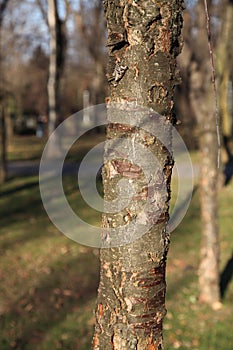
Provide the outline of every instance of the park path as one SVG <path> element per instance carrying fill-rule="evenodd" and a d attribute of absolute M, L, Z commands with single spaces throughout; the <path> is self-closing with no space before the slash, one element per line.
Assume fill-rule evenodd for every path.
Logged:
<path fill-rule="evenodd" d="M 7 165 L 8 172 L 8 176 L 10 177 L 14 177 L 21 176 L 19 177 L 26 176 L 35 176 L 39 174 L 40 161 L 36 160 L 25 160 L 21 161 L 9 161 Z M 78 168 L 78 164 L 76 163 L 67 162 L 64 164 L 63 173 L 70 174 L 71 174 L 76 172 Z"/>
<path fill-rule="evenodd" d="M 40 161 L 36 160 L 24 160 L 20 161 L 9 161 L 7 166 L 8 170 L 8 175 L 9 177 L 26 176 L 35 176 L 39 174 L 39 171 Z M 64 164 L 63 173 L 68 174 L 72 174 L 77 172 L 79 165 L 78 163 L 70 162 L 65 162 Z M 189 173 L 189 165 L 184 163 L 180 163 L 179 166 L 180 173 L 184 175 Z M 194 178 L 198 178 L 199 176 L 200 169 L 198 164 L 193 164 L 193 172 Z M 177 178 L 177 174 L 175 170 L 173 174 L 175 178 L 176 176 Z M 90 163 L 89 167 L 91 172 L 92 167 Z"/>

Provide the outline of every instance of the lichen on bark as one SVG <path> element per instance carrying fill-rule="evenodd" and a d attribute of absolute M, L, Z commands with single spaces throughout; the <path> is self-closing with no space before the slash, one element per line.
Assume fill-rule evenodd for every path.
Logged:
<path fill-rule="evenodd" d="M 173 163 L 171 148 L 171 128 L 175 121 L 173 110 L 173 90 L 179 79 L 176 67 L 176 56 L 180 52 L 182 44 L 181 35 L 183 2 L 178 0 L 168 2 L 149 0 L 144 1 L 128 0 L 104 0 L 103 3 L 107 20 L 109 60 L 107 68 L 107 76 L 110 87 L 110 96 L 107 100 L 109 125 L 107 130 L 106 159 L 103 171 L 103 179 L 105 200 L 117 202 L 116 186 L 121 179 L 125 179 L 134 186 L 134 194 L 127 190 L 124 194 L 128 206 L 117 212 L 103 214 L 103 245 L 113 239 L 111 230 L 108 238 L 108 230 L 113 228 L 120 237 L 126 236 L 126 243 L 103 248 L 100 253 L 101 269 L 96 312 L 96 321 L 93 345 L 93 350 L 134 350 L 155 350 L 162 349 L 162 323 L 166 312 L 165 303 L 166 282 L 165 280 L 166 258 L 169 245 L 169 234 L 166 229 L 169 218 L 170 181 Z M 130 225 L 135 219 L 142 225 L 144 221 L 150 224 L 149 229 L 139 237 L 134 236 Z M 121 144 L 125 152 L 131 155 L 131 159 L 125 159 L 119 151 L 109 158 L 109 154 L 116 144 Z M 150 123 L 158 123 L 156 133 L 150 131 Z M 114 104 L 119 106 L 115 119 Z M 142 158 L 145 169 L 139 169 Z M 154 167 L 154 158 L 160 166 Z M 144 153 L 140 154 L 140 147 L 145 149 Z M 127 240 L 127 235 L 136 238 Z M 119 197 L 119 208 L 123 202 Z M 145 201 L 150 204 L 144 209 Z M 138 117 L 139 123 L 132 121 Z"/>

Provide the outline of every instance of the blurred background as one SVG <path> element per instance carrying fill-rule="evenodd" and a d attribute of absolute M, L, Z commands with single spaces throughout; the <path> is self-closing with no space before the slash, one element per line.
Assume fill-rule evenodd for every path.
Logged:
<path fill-rule="evenodd" d="M 107 59 L 106 42 L 107 38 L 106 27 L 101 1 L 69 0 L 4 0 L 0 0 L 0 158 L 0 350 L 90 349 L 94 323 L 94 311 L 99 275 L 98 250 L 82 246 L 63 236 L 49 220 L 41 202 L 38 181 L 39 162 L 48 137 L 59 124 L 72 114 L 86 107 L 102 103 L 108 95 L 108 84 L 105 74 Z M 185 0 L 183 37 L 184 43 L 182 54 L 177 58 L 181 79 L 175 94 L 175 107 L 177 118 L 181 123 L 176 127 L 187 145 L 195 170 L 195 190 L 187 215 L 177 229 L 172 233 L 167 272 L 167 314 L 164 324 L 165 349 L 231 350 L 233 342 L 232 324 L 233 272 L 232 220 L 233 212 L 233 91 L 233 0 L 216 0 L 208 1 L 214 55 L 221 140 L 221 162 L 219 170 L 218 198 L 216 197 L 219 212 L 218 229 L 219 233 L 220 257 L 219 287 L 222 304 L 214 308 L 198 303 L 198 272 L 201 236 L 199 173 L 201 161 L 201 139 L 207 112 L 215 110 L 206 28 L 206 14 L 202 1 Z M 77 188 L 75 173 L 67 171 L 62 182 L 71 207 L 92 224 L 100 223 L 100 215 L 85 204 Z M 104 128 L 95 128 L 80 139 L 69 151 L 66 161 L 79 163 L 89 150 L 104 140 L 105 132 Z M 82 123 L 91 123 L 92 116 L 84 113 Z M 103 191 L 99 182 L 99 192 Z"/>

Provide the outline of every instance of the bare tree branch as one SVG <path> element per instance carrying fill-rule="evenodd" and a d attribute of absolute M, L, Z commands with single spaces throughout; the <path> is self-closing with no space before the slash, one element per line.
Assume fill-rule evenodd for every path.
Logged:
<path fill-rule="evenodd" d="M 46 9 L 44 8 L 41 0 L 36 0 L 36 2 L 38 6 L 38 8 L 39 8 L 43 19 L 48 27 L 49 27 L 47 15 Z"/>
<path fill-rule="evenodd" d="M 64 0 L 65 4 L 66 13 L 65 16 L 64 21 L 65 23 L 68 19 L 68 18 L 72 11 L 71 6 L 71 1 L 67 0 Z"/>
<path fill-rule="evenodd" d="M 4 13 L 6 9 L 7 5 L 9 1 L 10 0 L 3 0 L 0 4 L 0 29 L 1 27 L 1 26 L 3 18 Z"/>
<path fill-rule="evenodd" d="M 213 88 L 214 97 L 215 109 L 215 118 L 216 130 L 217 136 L 218 150 L 217 160 L 218 168 L 220 167 L 220 161 L 221 145 L 219 119 L 219 112 L 217 95 L 216 78 L 215 69 L 215 65 L 213 55 L 213 48 L 211 35 L 210 24 L 210 20 L 209 13 L 208 4 L 207 0 L 204 0 L 204 5 L 206 18 L 207 38 L 208 39 L 209 55 L 211 68 L 211 72 Z"/>
<path fill-rule="evenodd" d="M 95 6 L 93 6 L 91 10 L 93 14 L 93 19 L 92 23 L 86 24 L 84 20 L 85 16 L 86 6 L 82 0 L 80 0 L 80 7 L 78 11 L 74 11 L 76 23 L 82 38 L 91 56 L 96 60 L 101 60 L 100 49 L 100 45 L 101 40 L 104 36 L 104 26 L 101 27 L 100 23 L 105 19 L 101 16 L 102 8 L 102 4 L 101 0 L 95 1 Z"/>

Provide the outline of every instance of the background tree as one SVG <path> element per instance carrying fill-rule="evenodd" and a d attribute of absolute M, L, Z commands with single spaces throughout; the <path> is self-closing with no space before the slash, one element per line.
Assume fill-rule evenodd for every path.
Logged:
<path fill-rule="evenodd" d="M 217 47 L 216 51 L 217 57 L 218 86 L 219 94 L 219 110 L 221 118 L 222 130 L 223 146 L 225 147 L 226 155 L 226 162 L 224 172 L 225 177 L 224 181 L 225 185 L 229 183 L 233 175 L 233 152 L 231 144 L 232 143 L 233 117 L 232 113 L 233 111 L 232 93 L 233 73 L 232 63 L 233 55 L 232 56 L 233 48 L 233 20 L 232 22 L 233 14 L 233 2 L 229 0 L 222 2 L 221 12 L 222 10 L 221 25 L 217 42 Z"/>
<path fill-rule="evenodd" d="M 105 46 L 104 45 L 106 37 L 106 27 L 103 14 L 102 0 L 95 0 L 94 2 L 90 3 L 80 0 L 80 4 L 79 8 L 75 13 L 75 19 L 77 26 L 78 32 L 80 33 L 81 41 L 81 45 L 84 44 L 90 56 L 93 61 L 94 67 L 94 72 L 93 76 L 86 89 L 91 91 L 91 101 L 93 105 L 103 102 L 106 95 L 106 80 L 105 76 L 106 56 Z"/>
<path fill-rule="evenodd" d="M 49 113 L 49 135 L 53 132 L 55 128 L 58 121 L 59 115 L 59 91 L 61 75 L 63 71 L 64 67 L 65 55 L 66 44 L 65 21 L 60 18 L 58 11 L 58 4 L 56 0 L 48 0 L 48 22 L 50 37 L 50 55 L 49 68 L 48 91 Z M 69 5 L 69 1 L 65 2 Z M 68 10 L 67 15 L 68 17 Z"/>
<path fill-rule="evenodd" d="M 13 127 L 16 133 L 25 131 L 24 125 L 30 119 L 34 119 L 34 129 L 36 124 L 36 115 L 43 113 L 47 113 L 47 94 L 46 90 L 48 65 L 48 48 L 46 44 L 48 37 L 45 26 L 41 20 L 40 11 L 34 11 L 35 7 L 35 3 L 26 1 L 26 0 L 19 3 L 14 0 L 10 0 L 2 28 L 2 46 L 4 54 L 2 62 L 2 68 L 4 72 L 4 88 L 7 93 L 5 101 L 8 131 L 8 143 L 10 148 L 13 142 L 13 138 L 9 139 L 9 132 L 12 133 Z M 33 10 L 33 22 L 29 15 Z"/>
<path fill-rule="evenodd" d="M 191 99 L 196 115 L 199 128 L 199 145 L 201 153 L 201 168 L 200 191 L 202 226 L 202 238 L 200 255 L 199 276 L 199 300 L 215 307 L 219 304 L 220 299 L 219 282 L 219 248 L 218 225 L 218 175 L 217 160 L 218 148 L 216 131 L 215 116 L 216 110 L 214 102 L 213 87 L 211 81 L 211 67 L 209 62 L 207 36 L 206 33 L 206 22 L 204 5 L 202 1 L 198 1 L 196 17 L 199 41 L 199 50 L 194 55 L 195 59 L 192 63 L 191 82 L 191 89 L 190 91 Z"/>
<path fill-rule="evenodd" d="M 6 9 L 9 0 L 2 0 L 0 4 L 0 117 L 1 123 L 0 127 L 1 127 L 1 156 L 0 177 L 0 183 L 6 182 L 5 181 L 7 177 L 7 149 L 6 130 L 6 124 L 5 115 L 4 100 L 5 90 L 3 77 L 2 60 L 2 39 L 1 41 L 2 33 L 2 25 L 4 13 Z"/>
<path fill-rule="evenodd" d="M 25 98 L 23 102 L 24 102 L 23 107 L 25 111 L 28 111 L 37 115 L 47 115 L 48 98 L 46 93 L 47 85 L 48 72 L 49 60 L 48 53 L 47 55 L 41 45 L 35 46 L 35 48 L 30 59 L 28 61 L 26 66 L 24 70 L 26 76 L 28 80 L 27 80 L 25 88 L 27 88 L 26 94 L 28 98 Z"/>
<path fill-rule="evenodd" d="M 152 228 L 142 237 L 129 244 L 113 248 L 101 249 L 101 269 L 96 312 L 96 324 L 93 345 L 93 349 L 97 350 L 101 349 L 162 349 L 162 324 L 165 313 L 165 277 L 166 259 L 169 242 L 169 235 L 166 229 L 167 224 L 170 193 L 170 182 L 173 160 L 167 148 L 162 146 L 160 141 L 149 133 L 137 128 L 133 128 L 128 125 L 129 112 L 126 107 L 133 103 L 136 111 L 140 114 L 140 106 L 150 109 L 156 123 L 156 112 L 160 114 L 164 121 L 164 137 L 171 141 L 171 127 L 174 122 L 173 107 L 173 97 L 174 87 L 177 82 L 176 63 L 175 59 L 181 49 L 182 1 L 158 2 L 150 0 L 139 3 L 124 1 L 103 1 L 107 21 L 109 57 L 107 76 L 110 83 L 109 117 L 111 121 L 111 103 L 120 102 L 122 113 L 123 123 L 109 122 L 107 137 L 110 140 L 116 137 L 118 141 L 127 138 L 130 147 L 134 148 L 134 143 L 140 143 L 153 152 L 160 163 L 161 171 L 150 172 L 151 187 L 146 183 L 139 166 L 130 163 L 126 160 L 117 158 L 107 162 L 104 167 L 103 176 L 105 200 L 109 201 L 114 198 L 114 188 L 117 181 L 125 176 L 133 182 L 138 190 L 138 196 L 132 200 L 132 206 L 116 214 L 106 214 L 103 218 L 103 225 L 105 229 L 118 227 L 117 232 L 128 236 L 127 225 L 135 217 L 140 217 L 140 207 L 146 194 L 152 189 L 153 212 L 143 212 Z M 151 159 L 149 156 L 146 160 L 147 167 L 151 170 Z M 155 206 L 161 209 L 160 215 L 156 218 Z M 166 188 L 165 193 L 161 194 L 163 184 Z M 112 236 L 107 239 L 111 242 Z"/>
<path fill-rule="evenodd" d="M 214 102 L 211 67 L 209 57 L 207 35 L 206 30 L 207 26 L 203 1 L 198 1 L 195 7 L 192 11 L 186 12 L 184 37 L 185 41 L 183 53 L 179 58 L 181 69 L 182 77 L 185 82 L 187 107 L 190 106 L 197 123 L 197 131 L 199 148 L 201 153 L 201 162 L 200 191 L 202 226 L 202 237 L 199 272 L 199 300 L 215 307 L 220 307 L 219 274 L 219 248 L 218 225 L 218 175 L 217 160 L 218 146 L 215 121 L 216 109 Z M 211 27 L 213 39 L 213 44 L 217 52 L 217 47 L 223 38 L 219 36 L 220 28 L 219 24 L 224 27 L 224 18 L 220 2 L 216 3 L 208 2 L 210 9 L 215 21 L 211 21 Z M 225 58 L 226 52 L 221 51 L 221 56 Z"/>
<path fill-rule="evenodd" d="M 14 117 L 12 121 L 14 125 L 17 119 L 17 124 L 33 115 L 48 113 L 48 93 L 44 87 L 48 79 L 49 37 L 47 11 L 47 2 L 43 0 L 28 1 L 24 0 L 19 3 L 15 0 L 11 0 L 7 10 L 7 16 L 3 28 L 2 45 L 4 54 L 3 65 L 5 83 L 5 88 L 8 92 L 7 110 Z M 59 86 L 58 97 L 59 101 L 58 110 L 58 123 L 67 116 L 83 107 L 83 91 L 89 89 L 91 96 L 91 103 L 100 103 L 104 101 L 106 86 L 103 70 L 106 54 L 103 43 L 105 36 L 105 30 L 104 21 L 100 19 L 103 14 L 97 2 L 89 4 L 62 0 L 58 2 L 58 16 L 61 29 L 58 34 L 63 38 L 58 38 L 58 43 L 63 42 L 64 51 L 58 58 L 59 68 Z M 78 13 L 85 17 L 85 22 L 82 26 L 78 26 Z M 46 64 L 37 63 L 37 57 L 40 62 L 43 55 Z M 90 47 L 94 44 L 95 48 L 91 52 Z M 28 15 L 33 12 L 33 19 Z M 85 26 L 86 21 L 90 26 Z"/>

